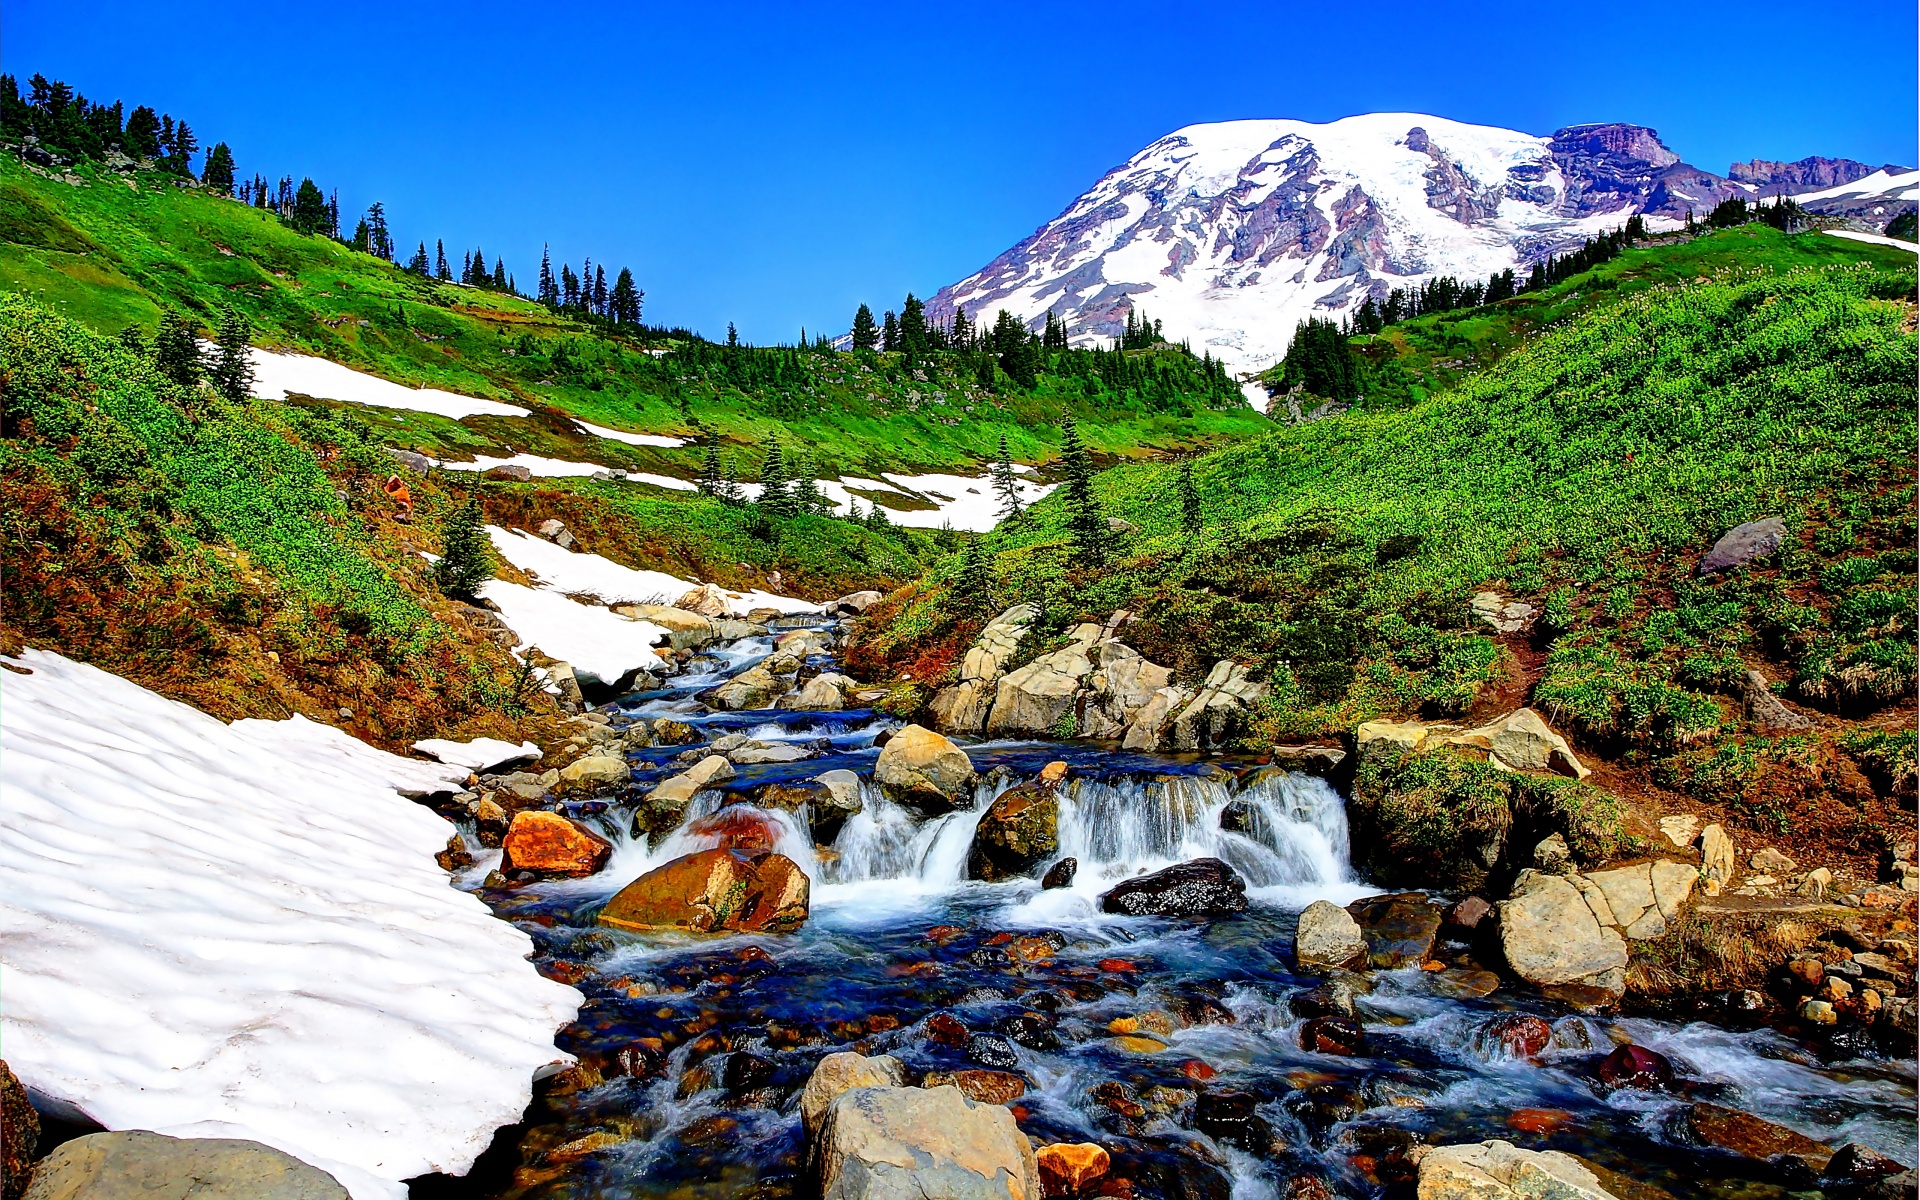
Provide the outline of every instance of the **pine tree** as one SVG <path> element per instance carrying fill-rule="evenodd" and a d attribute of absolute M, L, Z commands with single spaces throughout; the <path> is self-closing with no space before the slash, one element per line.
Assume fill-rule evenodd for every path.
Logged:
<path fill-rule="evenodd" d="M 304 178 L 293 198 L 289 223 L 297 232 L 308 235 L 320 234 L 328 231 L 330 219 L 328 204 L 326 198 L 311 178 Z"/>
<path fill-rule="evenodd" d="M 1182 462 L 1177 479 L 1176 489 L 1181 511 L 1181 526 L 1184 532 L 1190 536 L 1199 533 L 1203 526 L 1202 501 L 1194 480 L 1191 462 Z"/>
<path fill-rule="evenodd" d="M 250 353 L 250 327 L 247 321 L 232 309 L 226 309 L 218 326 L 212 360 L 207 369 L 207 376 L 216 393 L 230 402 L 241 403 L 251 396 L 254 380 L 254 371 Z"/>
<path fill-rule="evenodd" d="M 721 498 L 724 478 L 720 449 L 718 443 L 710 440 L 705 447 L 701 469 L 696 477 L 696 483 L 699 490 L 710 497 Z"/>
<path fill-rule="evenodd" d="M 155 365 L 164 376 L 181 387 L 191 389 L 197 386 L 202 377 L 201 362 L 193 327 L 185 317 L 176 311 L 171 311 L 164 315 L 153 339 L 153 353 Z"/>
<path fill-rule="evenodd" d="M 508 288 L 508 279 L 503 258 L 496 256 L 490 284 L 496 290 L 505 292 Z"/>
<path fill-rule="evenodd" d="M 984 548 L 984 537 L 976 535 L 968 539 L 964 548 L 961 566 L 954 583 L 953 594 L 960 610 L 971 615 L 979 615 L 993 610 L 993 579 L 991 562 Z"/>
<path fill-rule="evenodd" d="M 436 239 L 436 261 L 435 276 L 442 281 L 451 281 L 450 267 L 445 253 L 443 240 Z"/>
<path fill-rule="evenodd" d="M 609 295 L 610 315 L 615 322 L 623 324 L 639 324 L 643 294 L 636 286 L 630 269 L 622 267 Z"/>
<path fill-rule="evenodd" d="M 220 141 L 209 151 L 203 169 L 203 184 L 211 190 L 224 195 L 232 195 L 234 187 L 234 166 L 232 154 L 226 143 Z"/>
<path fill-rule="evenodd" d="M 894 352 L 900 349 L 899 327 L 896 315 L 891 309 L 884 314 L 884 319 L 881 340 L 881 349 L 885 352 Z"/>
<path fill-rule="evenodd" d="M 128 117 L 123 135 L 123 146 L 125 154 L 136 159 L 156 159 L 160 152 L 159 139 L 160 123 L 158 115 L 150 106 L 137 106 Z"/>
<path fill-rule="evenodd" d="M 431 270 L 431 265 L 423 241 L 418 244 L 418 249 L 406 268 L 408 272 L 423 278 L 428 276 Z"/>
<path fill-rule="evenodd" d="M 758 501 L 759 506 L 770 515 L 778 517 L 791 517 L 795 511 L 795 499 L 791 490 L 791 483 L 778 438 L 771 440 L 763 462 L 761 474 L 762 491 Z"/>
<path fill-rule="evenodd" d="M 550 264 L 550 251 L 548 246 L 544 244 L 537 287 L 539 302 L 551 308 L 558 306 L 559 300 L 558 288 Z"/>
<path fill-rule="evenodd" d="M 191 157 L 198 148 L 197 139 L 183 119 L 175 128 L 169 160 L 169 169 L 175 174 L 191 179 L 193 175 L 191 168 Z"/>
<path fill-rule="evenodd" d="M 878 338 L 878 332 L 870 309 L 864 302 L 858 308 L 853 320 L 852 329 L 852 341 L 853 349 L 858 352 L 870 351 L 874 349 Z"/>
<path fill-rule="evenodd" d="M 910 292 L 906 298 L 900 315 L 898 333 L 901 348 L 910 364 L 925 357 L 928 347 L 927 330 L 924 315 L 924 305 Z"/>
<path fill-rule="evenodd" d="M 869 529 L 883 533 L 891 530 L 893 526 L 884 509 L 878 502 L 873 502 L 864 518 L 864 523 Z"/>
<path fill-rule="evenodd" d="M 593 290 L 593 310 L 599 316 L 604 317 L 608 316 L 609 293 L 604 266 L 596 266 L 595 271 Z"/>
<path fill-rule="evenodd" d="M 733 322 L 730 321 L 728 325 L 727 346 L 731 348 L 738 347 L 740 343 L 736 328 Z"/>
<path fill-rule="evenodd" d="M 797 471 L 792 490 L 792 496 L 796 510 L 801 514 L 816 515 L 828 510 L 830 506 L 819 491 L 817 484 L 818 465 L 815 459 L 810 454 L 801 457 L 796 463 Z"/>
<path fill-rule="evenodd" d="M 1099 565 L 1105 562 L 1108 531 L 1104 514 L 1092 488 L 1093 463 L 1070 418 L 1063 426 L 1062 458 L 1065 477 L 1063 488 L 1068 512 L 1068 530 L 1075 543 L 1079 558 L 1086 564 Z"/>
<path fill-rule="evenodd" d="M 1023 508 L 1019 493 L 1017 476 L 1010 459 L 1006 435 L 1002 433 L 999 440 L 999 457 L 993 465 L 991 473 L 993 489 L 999 500 L 999 520 L 1004 521 L 1016 520 L 1022 516 Z"/>
<path fill-rule="evenodd" d="M 478 587 L 494 575 L 482 514 L 476 500 L 469 498 L 466 502 L 450 510 L 442 524 L 442 557 L 434 563 L 432 573 L 435 583 L 444 594 L 458 598 L 473 598 Z"/>

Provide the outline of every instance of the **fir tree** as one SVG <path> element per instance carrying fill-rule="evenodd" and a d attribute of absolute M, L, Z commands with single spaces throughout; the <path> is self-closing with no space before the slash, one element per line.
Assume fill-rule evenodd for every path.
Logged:
<path fill-rule="evenodd" d="M 177 312 L 168 312 L 163 318 L 153 340 L 153 353 L 155 365 L 164 376 L 181 387 L 191 389 L 197 386 L 202 376 L 200 357 L 193 327 L 183 315 Z"/>
<path fill-rule="evenodd" d="M 722 487 L 724 480 L 720 449 L 718 443 L 710 440 L 705 447 L 701 469 L 696 477 L 696 484 L 701 492 L 711 497 L 722 498 Z"/>
<path fill-rule="evenodd" d="M 640 324 L 643 294 L 636 286 L 631 271 L 623 266 L 609 295 L 610 316 L 617 324 Z"/>
<path fill-rule="evenodd" d="M 209 151 L 203 169 L 202 183 L 211 190 L 224 195 L 231 195 L 234 188 L 234 166 L 232 154 L 226 143 L 220 141 Z"/>
<path fill-rule="evenodd" d="M 595 314 L 605 318 L 608 314 L 609 292 L 603 265 L 595 267 L 592 307 Z"/>
<path fill-rule="evenodd" d="M 450 281 L 452 277 L 449 264 L 445 253 L 443 240 L 436 239 L 436 259 L 435 276 L 442 281 Z"/>
<path fill-rule="evenodd" d="M 900 346 L 909 363 L 923 359 L 928 349 L 927 329 L 924 317 L 924 305 L 910 292 L 906 298 L 899 318 L 898 335 Z"/>
<path fill-rule="evenodd" d="M 818 471 L 817 463 L 810 454 L 800 458 L 797 463 L 798 470 L 792 489 L 792 496 L 795 508 L 801 514 L 816 515 L 826 510 L 829 506 L 818 489 L 816 478 Z"/>
<path fill-rule="evenodd" d="M 863 521 L 866 527 L 874 531 L 883 533 L 891 531 L 892 523 L 888 517 L 884 508 L 877 502 L 873 502 L 865 515 Z"/>
<path fill-rule="evenodd" d="M 730 321 L 728 325 L 727 346 L 730 348 L 737 348 L 740 343 L 736 328 L 733 322 Z"/>
<path fill-rule="evenodd" d="M 977 535 L 968 539 L 964 548 L 961 566 L 953 586 L 953 594 L 961 611 L 971 615 L 979 615 L 991 611 L 993 606 L 993 579 L 991 563 L 984 549 L 984 537 Z"/>
<path fill-rule="evenodd" d="M 1069 419 L 1063 426 L 1062 458 L 1065 477 L 1063 489 L 1066 496 L 1068 530 L 1075 543 L 1079 558 L 1086 564 L 1099 565 L 1105 562 L 1108 531 L 1104 514 L 1092 488 L 1093 466 L 1090 456 L 1079 436 L 1075 424 Z"/>
<path fill-rule="evenodd" d="M 482 514 L 476 501 L 470 497 L 466 502 L 450 510 L 442 524 L 442 557 L 433 564 L 432 574 L 437 587 L 448 597 L 471 599 L 480 585 L 494 576 Z"/>
<path fill-rule="evenodd" d="M 505 292 L 508 288 L 508 279 L 503 258 L 496 256 L 490 284 L 496 290 Z"/>
<path fill-rule="evenodd" d="M 410 261 L 406 269 L 410 273 L 424 278 L 430 274 L 431 264 L 422 240 L 418 245 L 416 253 Z"/>
<path fill-rule="evenodd" d="M 311 178 L 304 178 L 293 198 L 289 223 L 299 233 L 311 235 L 327 232 L 330 221 L 329 208 L 326 198 Z"/>
<path fill-rule="evenodd" d="M 197 139 L 183 119 L 175 128 L 171 149 L 168 161 L 168 167 L 174 174 L 191 179 L 193 175 L 191 168 L 191 157 L 198 148 Z"/>
<path fill-rule="evenodd" d="M 878 339 L 878 331 L 870 309 L 864 302 L 858 308 L 854 317 L 852 327 L 852 345 L 856 352 L 872 351 Z"/>
<path fill-rule="evenodd" d="M 1018 520 L 1024 511 L 1019 493 L 1017 476 L 1010 459 L 1006 435 L 1002 433 L 999 440 L 999 456 L 992 468 L 991 475 L 993 489 L 999 500 L 999 519 L 1003 521 Z"/>
<path fill-rule="evenodd" d="M 1194 481 L 1191 462 L 1182 462 L 1177 479 L 1176 490 L 1180 506 L 1182 531 L 1190 536 L 1199 533 L 1203 526 L 1202 500 Z"/>
<path fill-rule="evenodd" d="M 881 338 L 881 349 L 885 352 L 894 352 L 900 349 L 899 326 L 895 312 L 888 310 L 884 315 L 884 319 Z"/>
<path fill-rule="evenodd" d="M 216 393 L 230 402 L 241 403 L 251 396 L 254 380 L 254 373 L 250 352 L 250 328 L 248 322 L 234 310 L 226 309 L 218 326 L 212 360 L 207 369 L 207 376 Z"/>
<path fill-rule="evenodd" d="M 543 244 L 543 250 L 537 287 L 539 302 L 551 308 L 558 306 L 559 300 L 558 288 L 551 268 L 549 247 Z"/>
<path fill-rule="evenodd" d="M 759 506 L 770 515 L 778 517 L 791 517 L 795 511 L 795 499 L 791 490 L 791 483 L 778 438 L 771 440 L 763 462 L 761 474 L 762 491 L 758 501 Z"/>
<path fill-rule="evenodd" d="M 156 159 L 160 152 L 159 139 L 160 123 L 158 115 L 151 107 L 142 105 L 135 108 L 128 118 L 123 134 L 123 150 L 129 156 L 136 159 Z"/>

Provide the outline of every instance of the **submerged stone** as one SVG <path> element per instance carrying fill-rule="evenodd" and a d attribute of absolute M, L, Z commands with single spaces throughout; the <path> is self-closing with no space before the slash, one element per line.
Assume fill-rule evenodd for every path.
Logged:
<path fill-rule="evenodd" d="M 1211 857 L 1180 863 L 1157 872 L 1128 879 L 1101 896 L 1102 911 L 1135 916 L 1212 917 L 1236 914 L 1246 909 L 1245 882 L 1227 864 Z"/>

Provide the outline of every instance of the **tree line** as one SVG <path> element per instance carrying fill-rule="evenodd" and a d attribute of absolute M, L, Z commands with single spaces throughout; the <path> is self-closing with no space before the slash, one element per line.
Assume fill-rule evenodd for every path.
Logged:
<path fill-rule="evenodd" d="M 130 113 L 119 99 L 109 105 L 92 102 L 68 84 L 34 73 L 24 97 L 14 74 L 0 74 L 0 136 L 25 143 L 30 138 L 39 146 L 75 159 L 105 160 L 113 151 L 179 177 L 194 179 L 191 160 L 199 150 L 199 140 L 186 121 L 144 105 L 134 107 Z M 208 155 L 209 170 L 224 162 L 231 186 L 231 153 L 221 142 Z"/>

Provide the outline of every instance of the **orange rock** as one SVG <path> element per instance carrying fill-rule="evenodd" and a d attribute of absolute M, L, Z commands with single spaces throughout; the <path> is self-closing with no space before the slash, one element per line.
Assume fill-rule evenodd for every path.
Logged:
<path fill-rule="evenodd" d="M 687 834 L 712 842 L 713 847 L 738 850 L 751 855 L 768 853 L 773 849 L 777 836 L 777 831 L 771 819 L 757 810 L 741 806 L 730 806 L 691 822 L 687 827 Z"/>
<path fill-rule="evenodd" d="M 810 882 L 795 862 L 779 854 L 750 855 L 737 850 L 715 848 L 677 858 L 630 883 L 612 898 L 599 915 L 600 924 L 640 932 L 672 928 L 705 931 L 787 932 L 806 921 L 809 911 Z"/>
<path fill-rule="evenodd" d="M 1218 1075 L 1218 1071 L 1206 1062 L 1196 1059 L 1185 1061 L 1181 1066 L 1181 1071 L 1184 1076 L 1191 1080 L 1202 1082 L 1212 1079 Z"/>
<path fill-rule="evenodd" d="M 1094 1143 L 1051 1144 L 1034 1152 L 1039 1169 L 1044 1197 L 1071 1196 L 1108 1174 L 1111 1165 L 1110 1156 L 1106 1149 Z"/>
<path fill-rule="evenodd" d="M 1421 964 L 1422 971 L 1436 972 L 1446 970 L 1448 965 L 1445 962 L 1437 960 L 1429 960 Z"/>
<path fill-rule="evenodd" d="M 1038 775 L 1037 782 L 1041 785 L 1047 787 L 1054 787 L 1065 780 L 1069 772 L 1069 767 L 1067 763 L 1057 760 L 1047 764 Z"/>
<path fill-rule="evenodd" d="M 943 944 L 964 932 L 960 927 L 949 925 L 940 925 L 929 929 L 925 935 L 926 940 L 932 941 L 938 944 Z"/>
<path fill-rule="evenodd" d="M 1133 973 L 1139 970 L 1138 965 L 1130 961 L 1116 958 L 1107 958 L 1099 961 L 1098 966 L 1101 971 L 1112 973 Z"/>
<path fill-rule="evenodd" d="M 605 864 L 611 853 L 611 843 L 556 813 L 528 809 L 515 815 L 502 841 L 503 855 L 501 867 L 503 871 L 528 870 L 546 874 L 578 877 L 592 874 Z"/>
<path fill-rule="evenodd" d="M 929 1073 L 922 1082 L 925 1088 L 954 1085 L 969 1099 L 977 1103 L 1008 1105 L 1025 1093 L 1028 1084 L 1022 1076 L 1008 1072 L 979 1069 L 960 1069 L 962 1070 Z"/>
<path fill-rule="evenodd" d="M 1507 1125 L 1514 1130 L 1531 1133 L 1546 1133 L 1555 1131 L 1571 1122 L 1573 1116 L 1566 1111 L 1531 1108 L 1521 1108 L 1508 1115 Z"/>
<path fill-rule="evenodd" d="M 1053 942 L 1047 938 L 1038 936 L 1022 936 L 1013 939 L 1007 944 L 1005 952 L 1008 958 L 1013 961 L 1034 964 L 1048 963 L 1052 961 L 1055 953 Z"/>

